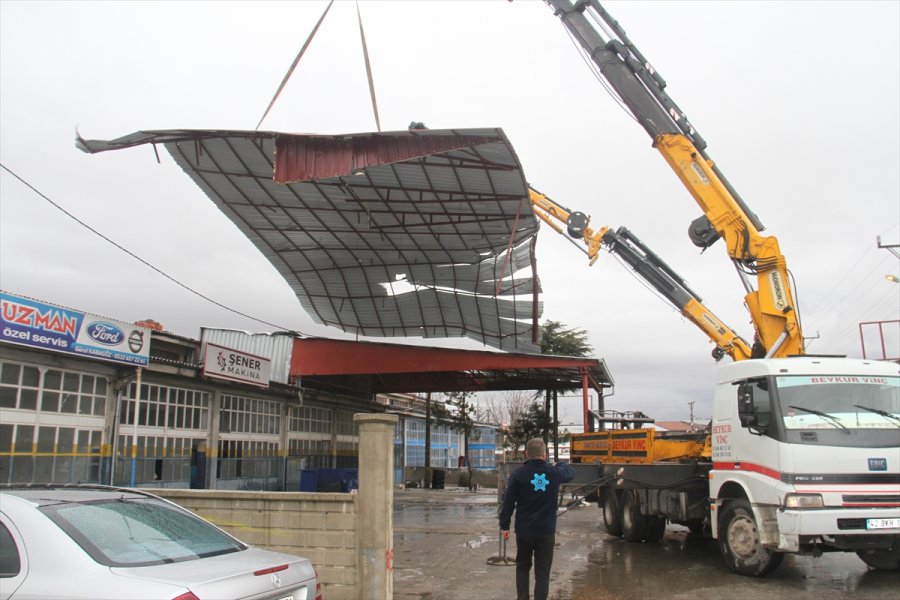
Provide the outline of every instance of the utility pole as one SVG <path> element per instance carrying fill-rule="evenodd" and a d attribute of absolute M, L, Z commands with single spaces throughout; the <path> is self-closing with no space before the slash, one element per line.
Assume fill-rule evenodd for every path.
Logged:
<path fill-rule="evenodd" d="M 694 407 L 695 401 L 692 401 L 688 402 L 690 409 L 690 430 L 693 431 L 694 427 Z"/>
<path fill-rule="evenodd" d="M 431 488 L 432 478 L 431 451 L 431 412 L 432 405 L 431 396 L 431 392 L 426 392 L 426 399 L 425 434 L 425 461 L 424 459 L 425 473 L 424 486 L 427 490 Z"/>

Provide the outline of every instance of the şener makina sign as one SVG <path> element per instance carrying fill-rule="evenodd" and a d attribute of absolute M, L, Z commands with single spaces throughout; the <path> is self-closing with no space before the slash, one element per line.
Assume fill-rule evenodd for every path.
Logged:
<path fill-rule="evenodd" d="M 151 334 L 149 329 L 91 314 L 77 311 L 6 293 L 0 291 L 0 341 L 15 344 L 70 354 L 85 356 L 136 366 L 148 365 Z"/>
<path fill-rule="evenodd" d="M 269 387 L 271 364 L 269 359 L 207 342 L 204 349 L 203 358 L 203 375 L 210 377 L 251 384 L 263 387 Z"/>

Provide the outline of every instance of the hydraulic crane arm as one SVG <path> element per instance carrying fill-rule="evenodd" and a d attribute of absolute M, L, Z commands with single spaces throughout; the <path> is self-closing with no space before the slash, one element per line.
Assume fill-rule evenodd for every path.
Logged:
<path fill-rule="evenodd" d="M 571 211 L 531 188 L 529 192 L 535 214 L 555 230 L 562 234 L 564 225 L 568 235 L 572 238 L 582 240 L 591 265 L 598 260 L 600 248 L 604 248 L 623 259 L 645 281 L 664 297 L 688 319 L 703 331 L 716 345 L 712 355 L 717 361 L 727 354 L 735 361 L 751 358 L 751 346 L 704 306 L 701 298 L 690 289 L 684 280 L 632 233 L 622 226 L 614 232 L 605 226 L 595 232 L 590 226 L 590 218 L 583 213 Z"/>
<path fill-rule="evenodd" d="M 746 290 L 745 303 L 751 315 L 757 340 L 765 350 L 759 354 L 778 357 L 804 353 L 802 333 L 785 259 L 775 237 L 760 235 L 764 227 L 705 152 L 706 142 L 693 127 L 685 114 L 665 92 L 666 82 L 630 41 L 622 28 L 596 0 L 545 0 L 597 66 L 601 74 L 653 140 L 653 144 L 689 191 L 704 213 L 689 228 L 690 240 L 699 247 L 706 248 L 722 238 Z M 756 289 L 750 277 L 756 276 Z"/>

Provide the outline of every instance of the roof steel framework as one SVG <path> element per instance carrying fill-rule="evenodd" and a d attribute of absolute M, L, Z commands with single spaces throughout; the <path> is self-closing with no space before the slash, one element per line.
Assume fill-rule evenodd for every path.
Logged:
<path fill-rule="evenodd" d="M 246 234 L 291 286 L 304 308 L 318 322 L 360 335 L 382 337 L 468 337 L 497 348 L 527 352 L 538 351 L 537 323 L 542 311 L 534 250 L 538 223 L 532 211 L 520 162 L 501 129 L 433 130 L 412 129 L 408 131 L 330 136 L 285 134 L 273 132 L 195 130 L 142 131 L 110 141 L 77 139 L 79 148 L 91 153 L 149 144 L 163 144 L 176 161 L 219 208 Z"/>

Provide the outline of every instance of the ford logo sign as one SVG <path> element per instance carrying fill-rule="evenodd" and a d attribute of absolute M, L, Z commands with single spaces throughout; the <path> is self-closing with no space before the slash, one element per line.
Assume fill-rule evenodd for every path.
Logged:
<path fill-rule="evenodd" d="M 93 322 L 87 326 L 87 332 L 90 338 L 99 343 L 104 345 L 111 346 L 119 345 L 123 341 L 124 337 L 123 331 L 113 324 L 106 322 Z"/>

